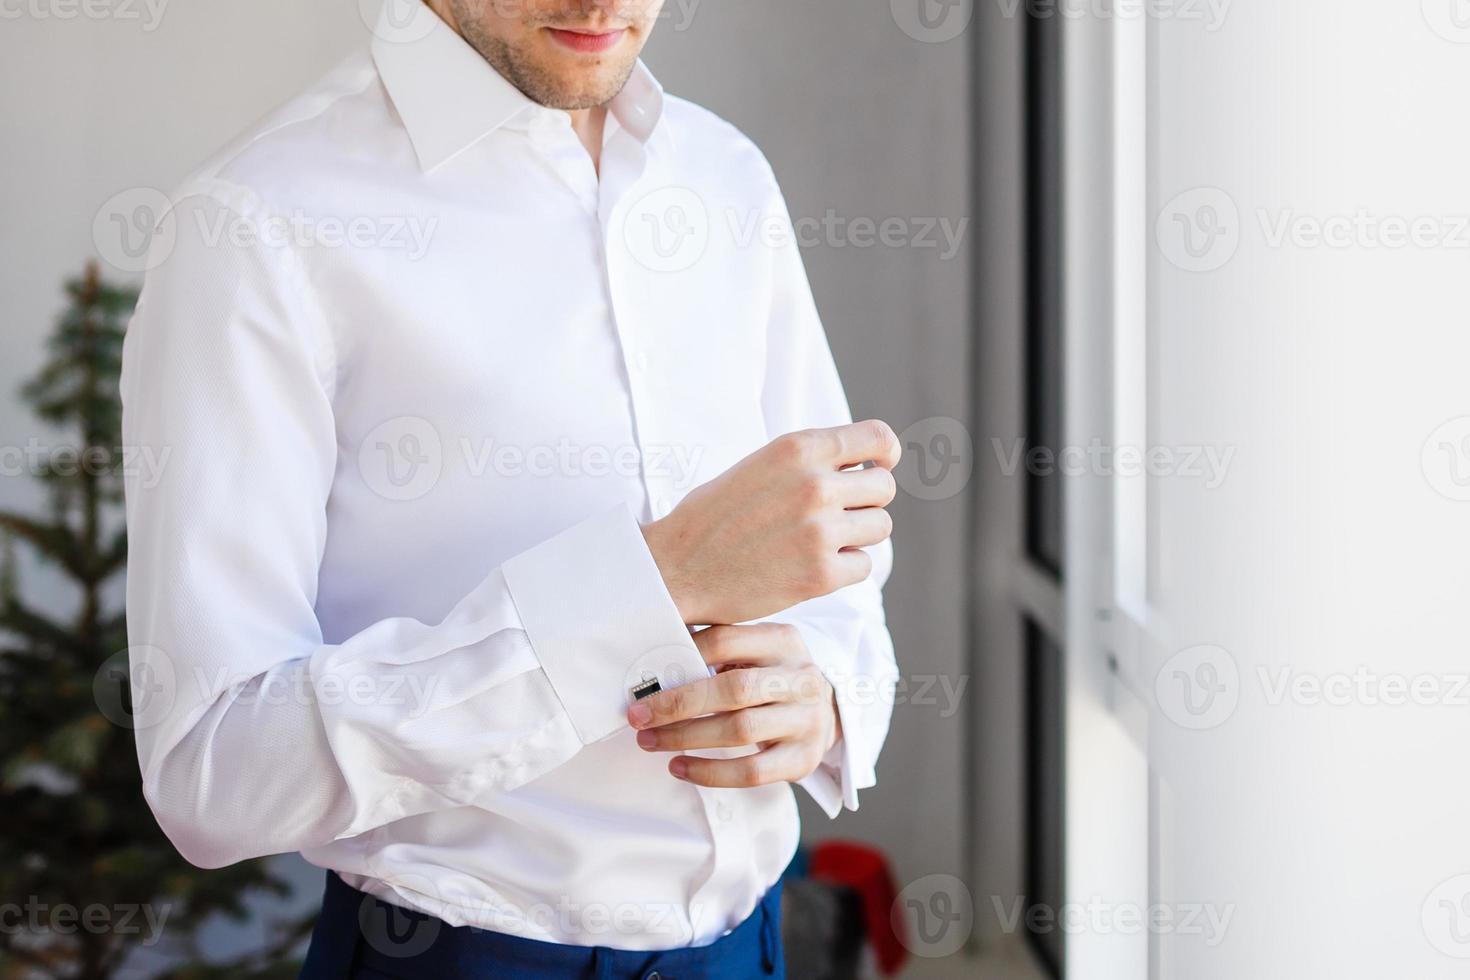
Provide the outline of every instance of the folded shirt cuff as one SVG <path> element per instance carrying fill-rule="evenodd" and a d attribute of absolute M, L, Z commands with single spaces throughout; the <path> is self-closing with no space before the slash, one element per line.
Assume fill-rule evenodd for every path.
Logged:
<path fill-rule="evenodd" d="M 829 818 L 835 818 L 845 806 L 849 810 L 858 810 L 858 791 L 876 785 L 876 774 L 873 767 L 857 749 L 863 729 L 862 707 L 854 701 L 856 694 L 848 676 L 838 666 L 851 656 L 825 632 L 796 622 L 813 660 L 832 684 L 843 734 L 827 752 L 817 769 L 796 784 L 802 786 Z"/>
<path fill-rule="evenodd" d="M 671 598 L 634 516 L 624 504 L 580 523 L 502 564 L 502 571 L 530 644 L 583 744 L 599 741 L 626 727 L 626 712 L 636 690 L 666 689 L 709 676 L 709 672 Z"/>

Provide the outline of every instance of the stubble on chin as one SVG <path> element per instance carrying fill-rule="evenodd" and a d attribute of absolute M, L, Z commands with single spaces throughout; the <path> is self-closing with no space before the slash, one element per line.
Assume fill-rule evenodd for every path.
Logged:
<path fill-rule="evenodd" d="M 492 67 L 531 100 L 546 107 L 570 111 L 587 109 L 606 104 L 621 91 L 633 71 L 635 58 L 630 57 L 626 63 L 581 82 L 569 82 L 546 69 L 501 38 L 486 36 L 469 24 L 463 24 L 466 39 Z"/>

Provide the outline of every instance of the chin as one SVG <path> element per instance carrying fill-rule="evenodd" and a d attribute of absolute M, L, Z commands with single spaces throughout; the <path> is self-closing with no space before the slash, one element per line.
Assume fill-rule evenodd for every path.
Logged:
<path fill-rule="evenodd" d="M 599 71 L 594 76 L 583 73 L 570 75 L 560 80 L 554 92 L 549 94 L 554 101 L 545 103 L 551 107 L 566 110 L 586 109 L 605 104 L 617 95 L 621 87 L 621 79 L 625 77 L 625 73 Z"/>

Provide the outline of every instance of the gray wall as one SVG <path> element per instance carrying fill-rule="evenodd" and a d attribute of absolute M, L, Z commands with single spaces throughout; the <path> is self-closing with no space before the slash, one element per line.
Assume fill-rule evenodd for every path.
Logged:
<path fill-rule="evenodd" d="M 308 4 L 286 0 L 192 0 L 166 6 L 154 30 L 145 11 L 141 21 L 21 17 L 0 30 L 0 101 L 7 134 L 0 160 L 0 196 L 6 221 L 0 240 L 0 290 L 8 317 L 0 341 L 0 446 L 22 446 L 37 428 L 14 394 L 40 361 L 42 339 L 61 306 L 60 283 L 94 253 L 90 231 L 97 208 L 117 191 L 141 185 L 168 188 L 210 151 L 367 37 L 355 0 Z M 764 148 L 782 181 L 794 216 L 914 220 L 967 218 L 969 42 L 965 33 L 942 43 L 920 42 L 899 27 L 909 16 L 885 2 L 796 4 L 771 0 L 694 4 L 671 8 L 647 58 L 668 89 L 707 105 L 740 126 Z M 929 416 L 968 417 L 967 247 L 946 261 L 943 247 L 857 247 L 836 239 L 806 249 L 806 262 L 856 414 L 884 417 L 899 429 Z M 879 772 L 881 786 L 834 826 L 809 808 L 808 835 L 835 833 L 874 840 L 896 856 L 901 878 L 960 869 L 964 712 L 949 714 L 943 696 L 933 705 L 899 705 Z M 964 493 L 937 503 L 902 495 L 895 506 L 897 565 L 889 594 L 890 617 L 905 677 L 944 674 L 953 686 L 963 670 Z M 36 502 L 30 480 L 0 479 L 0 506 Z"/>

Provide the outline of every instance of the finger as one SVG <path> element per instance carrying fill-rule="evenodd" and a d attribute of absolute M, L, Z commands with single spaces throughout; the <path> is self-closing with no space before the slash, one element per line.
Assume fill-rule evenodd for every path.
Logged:
<path fill-rule="evenodd" d="M 892 472 L 877 466 L 861 469 L 842 471 L 832 478 L 834 489 L 833 495 L 839 505 L 845 508 L 885 507 L 895 499 L 897 487 Z"/>
<path fill-rule="evenodd" d="M 728 748 L 760 745 L 764 742 L 786 739 L 809 733 L 813 727 L 812 710 L 807 706 L 796 704 L 770 704 L 683 722 L 639 732 L 636 738 L 639 746 L 648 751 L 683 751 L 708 748 Z"/>
<path fill-rule="evenodd" d="M 891 516 L 882 508 L 873 507 L 858 510 L 846 511 L 839 519 L 841 528 L 840 535 L 845 547 L 861 547 L 875 545 L 890 538 L 893 524 Z"/>
<path fill-rule="evenodd" d="M 891 470 L 898 464 L 901 454 L 899 441 L 892 428 L 879 419 L 852 423 L 827 430 L 835 437 L 837 457 L 834 461 L 839 468 L 871 461 L 884 469 Z"/>
<path fill-rule="evenodd" d="M 628 709 L 628 719 L 631 726 L 638 729 L 653 728 L 717 712 L 736 710 L 769 702 L 781 689 L 780 674 L 768 668 L 753 667 L 726 671 L 715 676 L 676 687 L 642 699 Z"/>
<path fill-rule="evenodd" d="M 720 625 L 701 630 L 694 634 L 694 643 L 708 665 L 716 667 L 734 665 L 771 666 L 793 659 L 805 649 L 799 633 L 791 626 L 774 622 L 745 625 Z"/>
<path fill-rule="evenodd" d="M 670 760 L 669 770 L 672 775 L 698 785 L 719 788 L 745 788 L 801 779 L 815 768 L 815 762 L 809 758 L 809 749 L 800 742 L 784 741 L 758 752 L 733 759 L 706 759 L 694 756 L 677 756 Z"/>
<path fill-rule="evenodd" d="M 860 547 L 842 548 L 832 559 L 835 569 L 834 576 L 837 583 L 836 588 L 841 588 L 864 581 L 871 575 L 873 566 L 871 557 Z"/>

